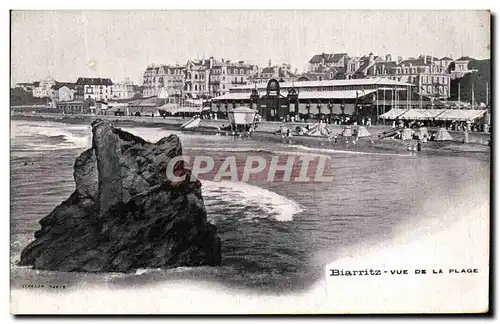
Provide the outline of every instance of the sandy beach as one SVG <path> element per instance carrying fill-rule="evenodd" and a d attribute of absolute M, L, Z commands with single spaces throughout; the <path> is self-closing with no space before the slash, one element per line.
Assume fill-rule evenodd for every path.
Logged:
<path fill-rule="evenodd" d="M 282 125 L 293 129 L 298 126 L 305 126 L 307 123 L 291 123 L 262 121 L 258 125 L 251 139 L 273 142 L 280 142 L 292 145 L 302 145 L 307 147 L 366 152 L 379 152 L 413 154 L 418 152 L 407 152 L 408 141 L 404 141 L 392 139 L 379 139 L 376 135 L 391 130 L 391 126 L 379 125 L 367 127 L 372 137 L 363 138 L 355 145 L 340 138 L 337 143 L 324 137 L 302 136 L 295 136 L 291 139 L 284 139 L 275 133 Z M 37 114 L 25 114 L 12 115 L 11 120 L 52 121 L 73 124 L 90 124 L 98 118 L 112 120 L 117 126 L 133 126 L 161 128 L 167 130 L 178 130 L 181 125 L 191 118 L 177 117 L 137 117 L 133 116 L 89 115 Z M 469 132 L 468 143 L 464 143 L 465 132 L 449 131 L 454 140 L 441 142 L 428 142 L 422 144 L 422 151 L 417 154 L 465 155 L 491 152 L 488 142 L 491 138 L 490 134 L 484 133 Z M 184 130 L 184 132 L 206 133 L 208 135 L 220 134 L 224 137 L 224 132 L 220 132 L 217 128 L 229 124 L 228 120 L 203 119 L 199 127 L 194 129 Z M 335 134 L 341 134 L 344 125 L 326 125 Z"/>

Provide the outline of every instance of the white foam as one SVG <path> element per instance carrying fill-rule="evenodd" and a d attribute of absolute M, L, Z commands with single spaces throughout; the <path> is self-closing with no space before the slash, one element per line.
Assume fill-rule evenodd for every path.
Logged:
<path fill-rule="evenodd" d="M 408 157 L 414 155 L 406 154 L 389 153 L 369 152 L 360 151 L 340 150 L 335 149 L 319 148 L 309 147 L 302 145 L 295 145 L 291 144 L 293 145 L 288 145 L 288 147 L 295 148 L 306 151 L 310 151 L 335 154 L 341 153 L 344 154 L 373 155 L 392 156 L 403 156 Z"/>
<path fill-rule="evenodd" d="M 235 201 L 246 206 L 257 206 L 265 211 L 267 215 L 247 215 L 251 218 L 266 218 L 270 215 L 275 215 L 275 219 L 279 221 L 292 221 L 295 214 L 303 211 L 299 204 L 285 197 L 273 192 L 260 187 L 241 182 L 237 182 L 225 181 L 217 182 L 205 180 L 201 180 L 202 184 L 203 196 L 209 199 L 222 199 L 231 202 Z"/>
<path fill-rule="evenodd" d="M 37 135 L 41 135 L 49 137 L 63 136 L 65 142 L 61 143 L 46 143 L 42 144 L 38 143 L 34 143 L 30 144 L 29 142 L 23 143 L 30 146 L 32 151 L 42 151 L 62 149 L 87 148 L 91 146 L 91 129 L 90 125 L 70 125 L 62 123 L 52 123 L 54 122 L 39 124 L 13 121 L 12 124 L 11 134 L 10 135 L 12 140 L 21 137 L 36 137 Z"/>

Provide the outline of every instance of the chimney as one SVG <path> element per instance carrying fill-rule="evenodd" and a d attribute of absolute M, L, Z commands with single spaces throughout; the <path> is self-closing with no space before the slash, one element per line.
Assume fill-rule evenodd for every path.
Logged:
<path fill-rule="evenodd" d="M 269 60 L 268 63 L 268 67 L 271 67 L 271 60 Z"/>
<path fill-rule="evenodd" d="M 372 64 L 374 59 L 373 58 L 373 54 L 371 51 L 369 54 L 369 64 Z"/>
<path fill-rule="evenodd" d="M 396 63 L 398 64 L 403 60 L 401 56 L 397 56 L 397 62 Z"/>
<path fill-rule="evenodd" d="M 391 54 L 387 54 L 385 58 L 385 61 L 388 62 L 392 61 L 392 55 Z"/>
<path fill-rule="evenodd" d="M 449 58 L 450 57 L 452 60 L 453 58 L 453 54 L 450 54 Z"/>

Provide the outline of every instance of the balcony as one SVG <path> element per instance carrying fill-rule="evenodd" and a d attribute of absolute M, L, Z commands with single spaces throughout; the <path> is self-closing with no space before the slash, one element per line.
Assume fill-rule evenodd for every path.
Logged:
<path fill-rule="evenodd" d="M 231 84 L 236 85 L 245 85 L 246 83 L 246 81 L 232 81 Z"/>

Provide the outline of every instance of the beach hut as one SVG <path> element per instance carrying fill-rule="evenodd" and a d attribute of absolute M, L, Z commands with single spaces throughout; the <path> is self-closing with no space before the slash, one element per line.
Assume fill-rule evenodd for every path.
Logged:
<path fill-rule="evenodd" d="M 446 141 L 453 140 L 453 139 L 449 133 L 445 128 L 440 128 L 437 132 L 434 140 L 437 141 Z"/>
<path fill-rule="evenodd" d="M 363 137 L 367 137 L 371 136 L 371 135 L 368 131 L 365 126 L 359 126 L 358 129 L 358 136 L 359 138 Z"/>
<path fill-rule="evenodd" d="M 401 135 L 401 139 L 404 140 L 412 140 L 412 137 L 414 132 L 413 130 L 409 128 L 406 128 L 402 130 Z"/>
<path fill-rule="evenodd" d="M 419 139 L 423 139 L 425 137 L 429 138 L 429 136 L 428 129 L 425 127 L 420 127 L 417 132 L 418 137 Z"/>
<path fill-rule="evenodd" d="M 308 132 L 307 133 L 308 136 L 329 136 L 330 132 L 329 131 L 326 127 L 326 124 L 320 122 L 311 126 Z"/>
<path fill-rule="evenodd" d="M 249 128 L 255 124 L 255 118 L 257 111 L 247 107 L 241 106 L 228 111 L 228 118 L 230 122 L 233 129 L 240 131 L 245 130 Z"/>
<path fill-rule="evenodd" d="M 353 136 L 352 135 L 352 127 L 350 126 L 345 126 L 343 130 L 341 135 L 345 137 Z"/>

